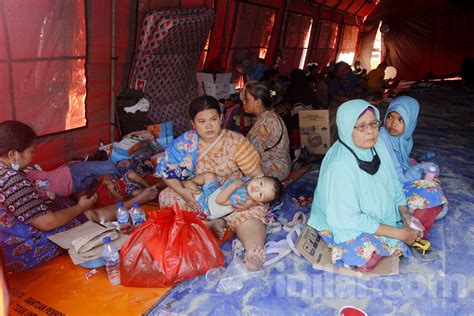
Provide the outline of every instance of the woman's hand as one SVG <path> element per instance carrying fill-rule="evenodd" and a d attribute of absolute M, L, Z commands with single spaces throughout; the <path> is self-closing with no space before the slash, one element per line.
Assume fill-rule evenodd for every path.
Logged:
<path fill-rule="evenodd" d="M 181 188 L 178 193 L 184 200 L 189 207 L 194 211 L 198 211 L 200 210 L 200 206 L 198 202 L 196 200 L 194 195 L 198 195 L 201 191 L 189 188 Z"/>
<path fill-rule="evenodd" d="M 249 198 L 246 202 L 240 201 L 237 204 L 233 205 L 233 209 L 238 212 L 247 210 L 252 207 L 258 205 L 254 200 L 250 199 Z"/>
<path fill-rule="evenodd" d="M 97 194 L 92 195 L 90 198 L 85 195 L 81 196 L 78 202 L 78 206 L 84 211 L 92 209 L 97 199 Z"/>
<path fill-rule="evenodd" d="M 420 239 L 423 233 L 419 231 L 405 226 L 402 228 L 400 228 L 400 235 L 399 240 L 400 240 L 407 244 L 411 246 L 412 245 Z"/>

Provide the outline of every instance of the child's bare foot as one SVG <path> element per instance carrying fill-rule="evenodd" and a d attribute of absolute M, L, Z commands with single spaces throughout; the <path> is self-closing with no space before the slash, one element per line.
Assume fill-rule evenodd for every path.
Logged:
<path fill-rule="evenodd" d="M 156 198 L 158 194 L 158 190 L 156 187 L 152 186 L 145 189 L 138 195 L 137 194 L 137 198 L 139 203 L 145 203 Z"/>
<path fill-rule="evenodd" d="M 256 243 L 252 243 L 251 246 L 246 249 L 245 262 L 246 265 L 249 270 L 253 271 L 260 270 L 262 267 L 265 261 L 265 254 L 263 248 Z"/>
<path fill-rule="evenodd" d="M 224 219 L 220 218 L 217 219 L 205 222 L 206 226 L 219 238 L 217 239 L 221 239 L 224 237 L 225 233 L 226 224 Z"/>

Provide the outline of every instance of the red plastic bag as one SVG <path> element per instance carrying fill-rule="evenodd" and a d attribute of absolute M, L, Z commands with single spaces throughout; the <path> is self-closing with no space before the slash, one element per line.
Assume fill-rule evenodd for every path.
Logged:
<path fill-rule="evenodd" d="M 150 212 L 148 220 L 139 227 L 130 237 L 122 247 L 120 253 L 121 275 L 121 284 L 128 286 L 147 287 L 161 287 L 170 286 L 178 282 L 204 274 L 209 269 L 224 265 L 224 256 L 214 236 L 194 213 L 181 210 L 176 203 L 174 206 L 157 211 Z"/>

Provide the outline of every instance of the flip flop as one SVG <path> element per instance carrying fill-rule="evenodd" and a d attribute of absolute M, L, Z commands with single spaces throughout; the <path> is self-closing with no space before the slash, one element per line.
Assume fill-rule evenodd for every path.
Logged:
<path fill-rule="evenodd" d="M 424 262 L 428 262 L 436 260 L 439 257 L 438 253 L 434 250 L 429 241 L 422 239 L 420 239 L 420 240 L 412 245 L 411 248 L 413 256 L 417 259 Z"/>
<path fill-rule="evenodd" d="M 288 232 L 289 232 L 296 226 L 301 224 L 305 225 L 307 221 L 307 219 L 306 215 L 302 212 L 299 211 L 295 213 L 292 220 L 284 225 L 282 229 Z"/>
<path fill-rule="evenodd" d="M 296 255 L 301 256 L 301 255 L 296 248 L 296 243 L 304 227 L 304 225 L 302 224 L 298 224 L 300 225 L 296 225 L 288 234 L 287 233 L 286 240 L 290 248 Z"/>
<path fill-rule="evenodd" d="M 282 229 L 282 224 L 278 222 L 274 222 L 267 224 L 267 234 L 270 234 L 280 232 Z"/>
<path fill-rule="evenodd" d="M 264 249 L 265 257 L 265 261 L 263 265 L 263 267 L 269 266 L 279 261 L 291 252 L 291 250 L 285 238 L 277 242 L 273 241 L 266 242 Z"/>

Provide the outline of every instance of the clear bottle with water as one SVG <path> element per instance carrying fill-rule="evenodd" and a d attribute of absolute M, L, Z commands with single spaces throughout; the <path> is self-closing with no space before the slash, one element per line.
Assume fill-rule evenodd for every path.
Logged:
<path fill-rule="evenodd" d="M 114 248 L 111 244 L 111 238 L 107 236 L 103 238 L 104 247 L 102 252 L 102 256 L 104 260 L 109 281 L 112 285 L 116 285 L 120 284 L 120 259 L 118 250 Z"/>
<path fill-rule="evenodd" d="M 138 202 L 134 202 L 136 203 L 133 203 L 132 208 L 130 211 L 131 221 L 132 219 L 132 224 L 134 228 L 135 229 L 141 225 L 146 219 L 146 215 L 144 211 Z"/>
<path fill-rule="evenodd" d="M 434 179 L 436 175 L 436 168 L 434 166 L 430 166 L 432 167 L 429 167 L 428 173 L 427 171 L 424 176 L 424 180 L 434 180 Z"/>
<path fill-rule="evenodd" d="M 124 202 L 120 202 L 116 204 L 118 207 L 116 213 L 117 220 L 119 227 L 120 232 L 123 234 L 127 234 L 131 233 L 132 228 L 131 225 L 130 214 L 126 208 L 124 206 Z"/>

